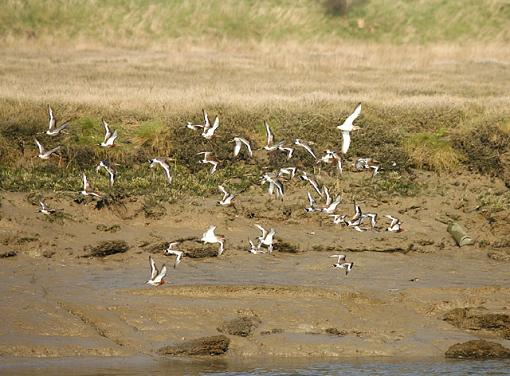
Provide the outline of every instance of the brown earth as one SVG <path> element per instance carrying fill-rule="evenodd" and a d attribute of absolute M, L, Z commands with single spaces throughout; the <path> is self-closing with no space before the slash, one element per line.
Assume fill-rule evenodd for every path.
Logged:
<path fill-rule="evenodd" d="M 419 180 L 425 187 L 417 197 L 389 196 L 378 200 L 357 198 L 364 210 L 399 216 L 403 223 L 401 234 L 384 232 L 384 220 L 380 219 L 381 231 L 358 232 L 331 224 L 327 216 L 305 213 L 306 189 L 301 183 L 287 183 L 287 194 L 284 202 L 272 200 L 256 186 L 235 198 L 236 208 L 216 207 L 217 198 L 185 197 L 175 204 L 162 204 L 165 214 L 158 219 L 146 218 L 141 210 L 144 200 L 133 197 L 125 201 L 122 216 L 113 208 L 96 209 L 94 202 L 78 204 L 67 194 L 46 195 L 47 204 L 65 214 L 54 220 L 37 212 L 37 207 L 27 194 L 3 192 L 0 210 L 0 254 L 15 251 L 16 255 L 0 259 L 0 318 L 0 355 L 22 357 L 99 356 L 132 356 L 138 354 L 156 354 L 159 348 L 218 334 L 217 329 L 226 321 L 241 317 L 257 318 L 258 326 L 246 337 L 226 334 L 230 341 L 225 357 L 287 356 L 442 356 L 452 344 L 492 335 L 486 331 L 450 325 L 442 319 L 451 310 L 478 306 L 487 315 L 508 315 L 510 307 L 510 277 L 507 263 L 486 257 L 510 232 L 509 211 L 494 211 L 478 202 L 478 197 L 485 192 L 506 189 L 501 181 L 474 175 L 442 176 L 420 173 Z M 211 223 L 228 239 L 225 251 L 220 257 L 195 257 L 187 253 L 175 270 L 170 266 L 165 286 L 153 288 L 143 285 L 149 274 L 148 255 L 152 255 L 158 264 L 173 265 L 174 258 L 163 256 L 163 250 L 170 241 L 186 239 L 188 249 L 204 249 L 192 239 L 199 238 Z M 289 245 L 271 254 L 254 255 L 248 254 L 248 238 L 255 240 L 259 233 L 254 223 L 276 228 L 276 239 Z M 445 229 L 451 219 L 460 222 L 477 242 L 474 246 L 459 248 Z M 91 248 L 103 241 L 125 242 L 129 250 L 104 257 L 85 258 Z M 328 256 L 341 252 L 356 265 L 349 275 L 331 267 L 335 259 Z M 345 194 L 338 213 L 352 214 L 352 204 Z M 506 348 L 510 343 L 507 339 L 495 337 Z M 299 247 L 299 252 L 282 252 L 287 248 Z"/>

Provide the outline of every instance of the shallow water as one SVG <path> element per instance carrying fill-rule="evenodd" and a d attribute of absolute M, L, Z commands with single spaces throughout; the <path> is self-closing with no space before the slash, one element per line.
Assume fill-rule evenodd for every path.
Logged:
<path fill-rule="evenodd" d="M 239 376 L 251 375 L 280 376 L 300 375 L 305 376 L 340 375 L 344 376 L 357 375 L 386 376 L 423 375 L 433 376 L 438 375 L 462 376 L 469 375 L 510 375 L 510 360 L 490 361 L 464 361 L 436 359 L 430 360 L 405 360 L 383 359 L 368 360 L 364 359 L 334 360 L 329 361 L 325 360 L 292 359 L 270 360 L 264 359 L 243 361 L 221 360 L 191 360 L 187 361 L 159 360 L 135 357 L 127 359 L 123 358 L 103 359 L 92 358 L 34 359 L 23 361 L 19 359 L 3 360 L 0 365 L 0 375 L 33 375 L 37 374 L 52 375 L 78 375 L 82 376 L 113 375 L 133 376 L 144 375 L 194 375 Z"/>

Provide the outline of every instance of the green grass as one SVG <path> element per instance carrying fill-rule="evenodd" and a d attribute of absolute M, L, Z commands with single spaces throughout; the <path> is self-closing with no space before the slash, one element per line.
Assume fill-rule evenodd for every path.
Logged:
<path fill-rule="evenodd" d="M 116 46 L 133 47 L 165 42 L 178 38 L 194 40 L 217 40 L 232 39 L 246 41 L 275 41 L 290 40 L 329 41 L 343 39 L 393 42 L 400 43 L 412 42 L 423 43 L 442 41 L 471 41 L 476 40 L 508 42 L 510 38 L 510 4 L 503 0 L 392 0 L 354 1 L 345 15 L 335 16 L 328 11 L 324 1 L 312 0 L 168 0 L 151 1 L 147 0 L 59 1 L 27 0 L 6 0 L 0 6 L 0 38 L 7 40 L 27 39 L 33 41 L 44 40 L 71 41 L 76 40 Z"/>

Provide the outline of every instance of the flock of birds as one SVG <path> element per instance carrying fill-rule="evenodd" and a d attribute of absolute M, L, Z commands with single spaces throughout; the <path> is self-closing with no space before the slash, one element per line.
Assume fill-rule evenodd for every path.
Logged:
<path fill-rule="evenodd" d="M 263 174 L 260 184 L 268 184 L 268 194 L 282 200 L 285 193 L 284 181 L 289 181 L 297 176 L 311 187 L 318 197 L 317 201 L 309 190 L 307 193 L 308 205 L 304 210 L 309 213 L 324 213 L 331 217 L 333 224 L 348 227 L 360 232 L 382 230 L 377 224 L 378 213 L 365 213 L 358 204 L 354 202 L 354 216 L 336 214 L 336 210 L 343 198 L 339 195 L 333 198 L 325 185 L 321 187 L 313 176 L 305 171 L 298 171 L 297 167 L 282 167 L 276 172 Z M 334 150 L 326 150 L 322 156 L 318 156 L 309 142 L 298 139 L 288 146 L 284 141 L 275 142 L 275 138 L 268 122 L 264 121 L 266 133 L 266 143 L 262 149 L 268 152 L 283 152 L 287 161 L 292 160 L 296 146 L 302 149 L 311 156 L 317 165 L 322 164 L 331 165 L 338 173 L 343 174 L 342 156 Z M 249 252 L 253 254 L 272 253 L 276 232 L 274 228 L 266 229 L 258 224 L 254 225 L 261 233 L 255 242 L 249 239 Z M 361 103 L 359 103 L 345 121 L 337 127 L 342 133 L 341 155 L 347 154 L 351 141 L 351 132 L 358 129 L 353 123 L 361 113 Z M 217 115 L 211 126 L 207 112 L 203 109 L 204 124 L 187 123 L 186 127 L 194 131 L 201 131 L 201 136 L 210 141 L 221 124 Z M 201 240 L 204 244 L 219 244 L 218 257 L 225 251 L 225 236 L 216 233 L 216 226 L 212 225 L 203 234 Z M 163 264 L 160 271 L 156 266 L 155 261 L 149 256 L 151 275 L 146 284 L 153 286 L 163 285 L 167 271 L 167 267 Z M 353 164 L 355 171 L 371 170 L 373 177 L 381 172 L 380 163 L 371 158 L 357 158 Z M 71 122 L 67 121 L 59 125 L 51 107 L 48 106 L 49 125 L 46 134 L 53 137 L 65 132 Z M 173 177 L 168 162 L 174 159 L 156 157 L 148 161 L 150 169 L 159 166 L 162 170 L 168 184 L 172 184 Z M 238 157 L 244 147 L 248 158 L 253 158 L 253 150 L 250 142 L 245 138 L 237 136 L 228 142 L 234 143 L 233 157 Z M 109 124 L 102 118 L 102 125 L 104 129 L 104 140 L 97 145 L 104 148 L 114 147 L 118 134 L 117 130 L 111 131 Z M 102 160 L 95 166 L 96 173 L 103 169 L 108 175 L 110 188 L 114 185 L 116 177 L 114 165 L 107 160 Z M 210 150 L 198 153 L 202 158 L 199 163 L 210 165 L 210 174 L 214 174 L 220 163 Z M 164 252 L 165 256 L 175 256 L 174 269 L 181 262 L 184 252 L 178 249 L 178 243 L 172 242 Z M 83 186 L 79 193 L 84 196 L 101 197 L 101 194 L 93 190 L 84 171 L 82 177 Z M 38 140 L 34 139 L 39 151 L 38 158 L 47 160 L 62 147 L 58 146 L 47 150 Z M 346 262 L 346 255 L 331 255 L 338 260 L 332 267 L 343 269 L 348 273 L 352 270 L 354 262 Z M 222 206 L 231 206 L 236 196 L 226 190 L 221 184 L 218 188 L 223 197 L 217 203 Z M 390 215 L 385 215 L 389 222 L 386 231 L 393 232 L 401 232 L 401 220 Z M 50 208 L 41 199 L 39 212 L 48 215 L 54 214 L 55 210 Z M 369 222 L 368 227 L 363 226 L 365 220 Z M 318 200 L 324 200 L 323 204 L 317 204 Z"/>

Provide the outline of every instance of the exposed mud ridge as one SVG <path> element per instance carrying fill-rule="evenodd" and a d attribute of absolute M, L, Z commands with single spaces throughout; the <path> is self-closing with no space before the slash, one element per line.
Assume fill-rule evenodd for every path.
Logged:
<path fill-rule="evenodd" d="M 98 320 L 92 319 L 86 315 L 83 311 L 78 308 L 69 306 L 61 302 L 57 302 L 57 305 L 63 309 L 71 315 L 77 318 L 86 325 L 90 327 L 100 336 L 109 340 L 122 347 L 124 344 L 123 342 L 117 339 L 111 338 L 107 333 L 107 328 L 105 328 L 105 324 Z"/>
<path fill-rule="evenodd" d="M 205 355 L 214 356 L 221 355 L 228 351 L 230 343 L 230 339 L 224 335 L 219 335 L 217 336 L 203 337 L 188 341 L 179 344 L 162 347 L 157 352 L 162 355 L 187 356 L 207 356 Z"/>
<path fill-rule="evenodd" d="M 510 316 L 506 314 L 488 313 L 486 309 L 480 308 L 456 308 L 445 314 L 443 320 L 461 329 L 476 331 L 482 330 L 510 340 Z"/>
<path fill-rule="evenodd" d="M 294 286 L 247 286 L 207 285 L 181 285 L 163 289 L 137 290 L 132 290 L 131 294 L 137 295 L 160 296 L 178 296 L 201 297 L 221 297 L 228 298 L 251 297 L 255 296 L 260 297 L 297 297 L 316 298 L 349 300 L 360 303 L 375 304 L 382 303 L 377 299 L 360 292 L 337 292 L 332 290 L 312 287 Z"/>
<path fill-rule="evenodd" d="M 503 359 L 510 358 L 510 349 L 506 348 L 500 344 L 493 342 L 482 340 L 474 340 L 463 343 L 458 343 L 452 346 L 446 351 L 445 356 L 446 358 L 467 359 Z"/>
<path fill-rule="evenodd" d="M 101 241 L 98 245 L 94 246 L 88 246 L 84 247 L 84 251 L 86 255 L 82 257 L 104 257 L 115 254 L 120 253 L 126 253 L 129 249 L 129 245 L 124 241 Z"/>
<path fill-rule="evenodd" d="M 224 322 L 220 327 L 216 328 L 219 332 L 237 336 L 246 337 L 251 335 L 261 322 L 261 320 L 256 317 L 247 317 L 245 316 Z"/>

